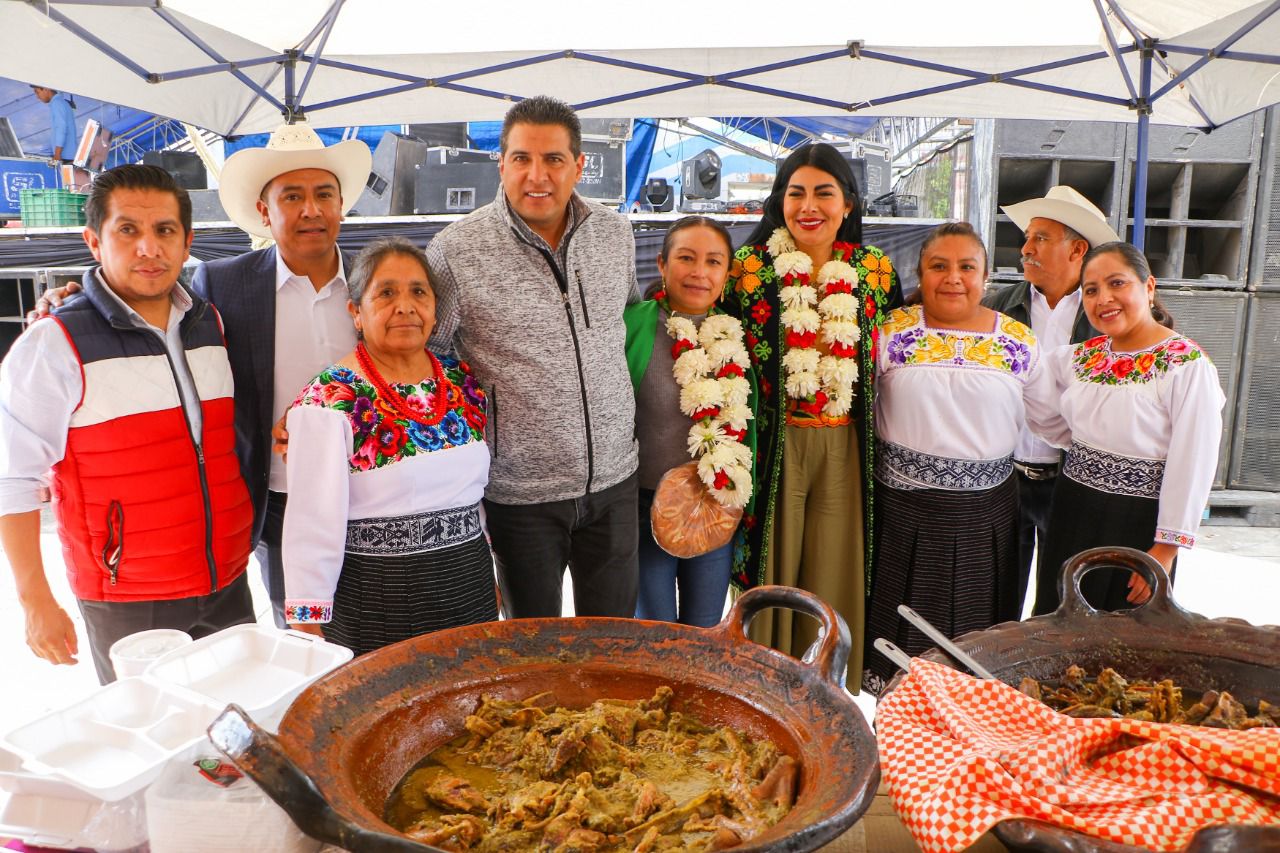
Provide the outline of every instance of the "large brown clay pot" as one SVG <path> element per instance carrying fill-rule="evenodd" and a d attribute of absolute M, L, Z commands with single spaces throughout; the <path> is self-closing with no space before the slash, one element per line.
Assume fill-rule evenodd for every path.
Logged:
<path fill-rule="evenodd" d="M 454 629 L 401 642 L 354 661 L 310 686 L 287 711 L 276 739 L 264 733 L 233 705 L 209 728 L 213 742 L 287 810 L 301 829 L 314 837 L 356 851 L 418 851 L 435 849 L 406 838 L 382 820 L 385 802 L 396 783 L 428 753 L 464 731 L 463 722 L 484 695 L 515 699 L 550 690 L 564 707 L 584 707 L 600 697 L 648 698 L 660 684 L 674 688 L 673 708 L 771 740 L 801 763 L 796 806 L 782 822 L 736 851 L 812 851 L 848 829 L 868 807 L 879 782 L 875 738 L 842 683 L 850 645 L 848 628 L 832 608 L 807 592 L 783 587 L 761 587 L 741 595 L 722 624 L 708 629 L 639 620 L 591 618 L 514 620 Z M 811 665 L 749 641 L 743 627 L 762 609 L 782 606 L 804 612 L 822 621 L 826 634 Z"/>
<path fill-rule="evenodd" d="M 1253 709 L 1261 699 L 1280 704 L 1280 626 L 1257 627 L 1238 619 L 1209 619 L 1182 609 L 1172 600 L 1169 578 L 1151 556 L 1133 549 L 1116 547 L 1088 549 L 1065 563 L 1059 578 L 1060 606 L 1054 613 L 966 634 L 954 642 L 1002 681 L 1016 687 L 1024 676 L 1046 681 L 1057 680 L 1069 664 L 1078 664 L 1092 675 L 1109 666 L 1128 679 L 1172 679 L 1187 692 L 1224 689 Z M 1138 853 L 1140 848 L 1110 842 L 1033 821 L 1005 821 L 993 829 L 998 838 L 1013 849 L 1065 853 Z M 1138 572 L 1154 590 L 1146 605 L 1115 613 L 1094 610 L 1080 593 L 1080 580 L 1089 570 L 1119 567 Z M 1226 853 L 1230 851 L 1280 853 L 1280 829 L 1222 826 L 1200 831 L 1186 853 Z M 965 669 L 937 648 L 921 656 Z M 901 679 L 899 675 L 886 689 L 891 691 Z"/>

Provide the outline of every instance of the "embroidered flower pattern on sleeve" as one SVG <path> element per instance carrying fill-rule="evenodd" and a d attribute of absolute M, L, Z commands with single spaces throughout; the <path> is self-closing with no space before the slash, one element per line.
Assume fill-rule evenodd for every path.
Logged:
<path fill-rule="evenodd" d="M 1204 357 L 1203 351 L 1193 341 L 1180 335 L 1176 335 L 1150 348 L 1134 353 L 1112 353 L 1110 337 L 1100 335 L 1077 345 L 1073 353 L 1073 366 L 1076 376 L 1082 381 L 1100 384 L 1114 385 L 1146 383 L 1178 366 Z"/>
<path fill-rule="evenodd" d="M 1195 543 L 1195 536 L 1165 529 L 1156 529 L 1155 543 L 1172 544 L 1181 548 L 1192 548 Z"/>
<path fill-rule="evenodd" d="M 295 601 L 286 603 L 284 610 L 284 616 L 287 623 L 326 623 L 332 620 L 332 602 Z"/>
<path fill-rule="evenodd" d="M 428 413 L 434 409 L 437 393 L 444 393 L 445 414 L 437 424 L 427 424 L 413 419 L 400 417 L 381 400 L 375 387 L 358 373 L 345 367 L 333 366 L 320 373 L 293 404 L 322 406 L 346 414 L 351 425 L 353 445 L 349 463 L 352 472 L 376 469 L 419 454 L 484 441 L 486 403 L 484 394 L 465 363 L 454 359 L 441 358 L 443 379 L 429 379 L 415 385 L 394 385 L 410 412 Z"/>

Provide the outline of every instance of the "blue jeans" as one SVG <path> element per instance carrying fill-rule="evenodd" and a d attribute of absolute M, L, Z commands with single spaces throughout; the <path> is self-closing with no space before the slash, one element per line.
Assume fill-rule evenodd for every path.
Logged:
<path fill-rule="evenodd" d="M 687 559 L 679 559 L 663 551 L 654 540 L 650 522 L 650 510 L 654 495 L 653 490 L 641 489 L 639 497 L 639 576 L 636 618 L 672 622 L 703 627 L 715 625 L 721 620 L 729 584 L 732 558 L 732 543 L 703 555 Z M 677 612 L 677 587 L 679 595 L 679 606 Z"/>

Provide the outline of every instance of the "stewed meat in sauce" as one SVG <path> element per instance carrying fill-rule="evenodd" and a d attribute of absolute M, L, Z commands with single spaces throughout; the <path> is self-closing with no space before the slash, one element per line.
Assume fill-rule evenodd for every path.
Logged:
<path fill-rule="evenodd" d="M 600 699 L 584 710 L 561 709 L 547 692 L 518 702 L 485 698 L 464 723 L 468 732 L 433 752 L 401 781 L 388 804 L 387 821 L 413 838 L 448 851 L 554 851 L 558 853 L 593 853 L 607 851 L 715 851 L 734 847 L 774 826 L 792 807 L 800 766 L 768 741 L 758 741 L 724 726 L 713 726 L 671 708 L 672 689 L 662 686 L 647 700 Z"/>

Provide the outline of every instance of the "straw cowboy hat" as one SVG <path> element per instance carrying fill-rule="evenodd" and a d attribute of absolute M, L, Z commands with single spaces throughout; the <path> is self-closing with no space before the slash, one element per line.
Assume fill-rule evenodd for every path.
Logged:
<path fill-rule="evenodd" d="M 268 238 L 272 236 L 256 205 L 266 184 L 279 175 L 299 169 L 319 169 L 331 172 L 337 177 L 342 198 L 343 216 L 351 209 L 366 185 L 372 166 L 371 152 L 363 141 L 350 140 L 326 147 L 308 123 L 282 124 L 273 132 L 265 148 L 241 149 L 226 160 L 219 179 L 219 198 L 229 218 L 251 235 Z"/>
<path fill-rule="evenodd" d="M 1123 240 L 1110 225 L 1101 211 L 1080 193 L 1068 186 L 1059 185 L 1051 188 L 1045 197 L 1005 206 L 1000 209 L 1025 233 L 1032 218 L 1042 218 L 1056 221 L 1073 229 L 1087 240 L 1091 247 L 1110 242 Z"/>

